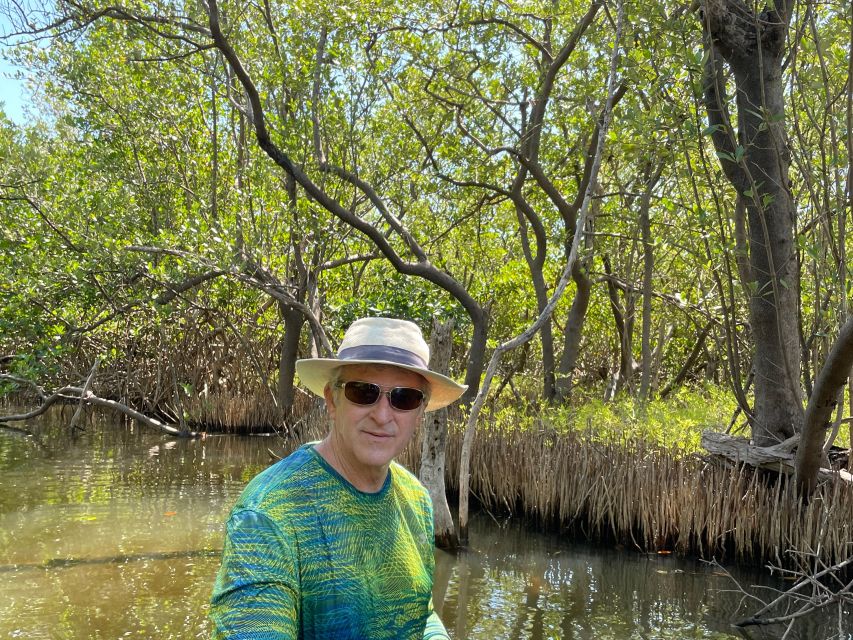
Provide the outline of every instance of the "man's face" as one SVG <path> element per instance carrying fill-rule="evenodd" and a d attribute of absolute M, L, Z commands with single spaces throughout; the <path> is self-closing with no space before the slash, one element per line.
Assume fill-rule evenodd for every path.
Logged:
<path fill-rule="evenodd" d="M 407 411 L 400 411 L 391 407 L 387 395 L 381 395 L 375 404 L 367 406 L 358 405 L 345 398 L 343 389 L 333 390 L 327 385 L 325 392 L 327 409 L 334 424 L 331 436 L 337 456 L 348 470 L 362 475 L 383 477 L 392 459 L 402 451 L 410 440 L 422 417 L 423 408 Z M 398 387 L 415 387 L 427 393 L 427 382 L 422 376 L 407 370 L 391 366 L 363 365 L 352 365 L 343 367 L 339 376 L 339 382 L 359 381 L 377 384 L 385 391 Z"/>

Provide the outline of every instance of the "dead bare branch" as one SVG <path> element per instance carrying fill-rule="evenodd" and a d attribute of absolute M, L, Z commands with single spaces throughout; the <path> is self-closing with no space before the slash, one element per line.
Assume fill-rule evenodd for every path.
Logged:
<path fill-rule="evenodd" d="M 789 631 L 796 620 L 823 610 L 832 605 L 853 603 L 853 580 L 846 582 L 838 578 L 846 574 L 853 562 L 853 556 L 830 566 L 826 566 L 819 562 L 813 554 L 789 550 L 788 554 L 796 557 L 799 569 L 786 569 L 771 565 L 770 569 L 797 581 L 789 588 L 770 601 L 766 601 L 743 587 L 732 575 L 715 561 L 710 563 L 715 569 L 728 577 L 735 584 L 735 590 L 743 594 L 745 598 L 756 601 L 762 605 L 756 612 L 733 623 L 736 628 L 742 629 L 752 626 L 787 625 Z M 844 608 L 840 605 L 838 611 L 840 629 Z"/>
<path fill-rule="evenodd" d="M 45 400 L 46 396 L 42 387 L 30 380 L 25 378 L 9 374 L 0 374 L 0 381 L 6 380 L 7 381 L 26 386 L 34 390 L 41 400 Z"/>
<path fill-rule="evenodd" d="M 79 400 L 85 403 L 105 407 L 119 412 L 149 427 L 180 437 L 196 437 L 203 434 L 199 432 L 183 431 L 173 426 L 159 421 L 131 408 L 124 404 L 116 401 L 100 397 L 81 387 L 73 386 L 65 386 L 56 390 L 44 399 L 40 406 L 26 413 L 0 416 L 0 422 L 10 422 L 30 420 L 43 414 L 54 404 L 63 400 Z"/>
<path fill-rule="evenodd" d="M 76 428 L 84 406 L 85 398 L 88 393 L 97 371 L 100 364 L 100 358 L 96 358 L 95 362 L 92 367 L 82 389 L 78 406 L 70 422 L 69 427 L 73 430 Z"/>

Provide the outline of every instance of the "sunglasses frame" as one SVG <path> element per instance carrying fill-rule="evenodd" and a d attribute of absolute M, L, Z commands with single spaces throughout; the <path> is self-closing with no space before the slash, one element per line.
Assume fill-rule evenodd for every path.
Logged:
<path fill-rule="evenodd" d="M 375 383 L 359 380 L 349 380 L 347 381 L 339 381 L 334 384 L 334 388 L 341 388 L 344 392 L 344 397 L 351 403 L 357 406 L 368 407 L 373 406 L 378 403 L 380 399 L 383 395 L 387 397 L 389 405 L 394 410 L 400 412 L 409 412 L 414 411 L 423 406 L 428 402 L 428 397 L 424 391 L 415 387 L 398 386 L 387 388 Z M 361 403 L 351 399 L 346 394 L 346 385 L 354 383 L 371 386 L 376 388 L 378 392 L 376 399 L 370 403 Z M 421 399 L 418 405 L 410 409 L 400 408 L 394 405 L 391 394 L 397 390 L 416 391 L 421 394 Z"/>

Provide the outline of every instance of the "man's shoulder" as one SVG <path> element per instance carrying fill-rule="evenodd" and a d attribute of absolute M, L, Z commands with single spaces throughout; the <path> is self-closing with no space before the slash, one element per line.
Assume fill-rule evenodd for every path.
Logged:
<path fill-rule="evenodd" d="M 311 491 L 313 485 L 318 479 L 320 470 L 312 444 L 302 446 L 283 459 L 272 465 L 254 477 L 245 488 L 235 508 L 264 511 L 273 506 L 289 502 L 297 501 Z"/>
<path fill-rule="evenodd" d="M 431 540 L 432 534 L 433 511 L 432 502 L 429 492 L 413 473 L 395 462 L 390 467 L 393 490 L 403 511 L 412 514 L 421 525 L 417 525 L 421 532 L 417 540 L 426 545 L 426 540 Z"/>
<path fill-rule="evenodd" d="M 398 490 L 418 496 L 429 498 L 429 494 L 427 490 L 416 476 L 402 465 L 396 462 L 392 462 L 390 466 L 390 471 L 392 475 L 392 481 Z"/>

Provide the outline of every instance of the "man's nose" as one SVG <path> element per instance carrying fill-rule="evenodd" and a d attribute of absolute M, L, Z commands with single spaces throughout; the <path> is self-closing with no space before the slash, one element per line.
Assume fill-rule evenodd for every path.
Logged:
<path fill-rule="evenodd" d="M 372 413 L 377 421 L 383 424 L 392 420 L 394 416 L 394 411 L 390 404 L 390 400 L 387 393 L 382 393 L 377 401 L 373 406 Z"/>

